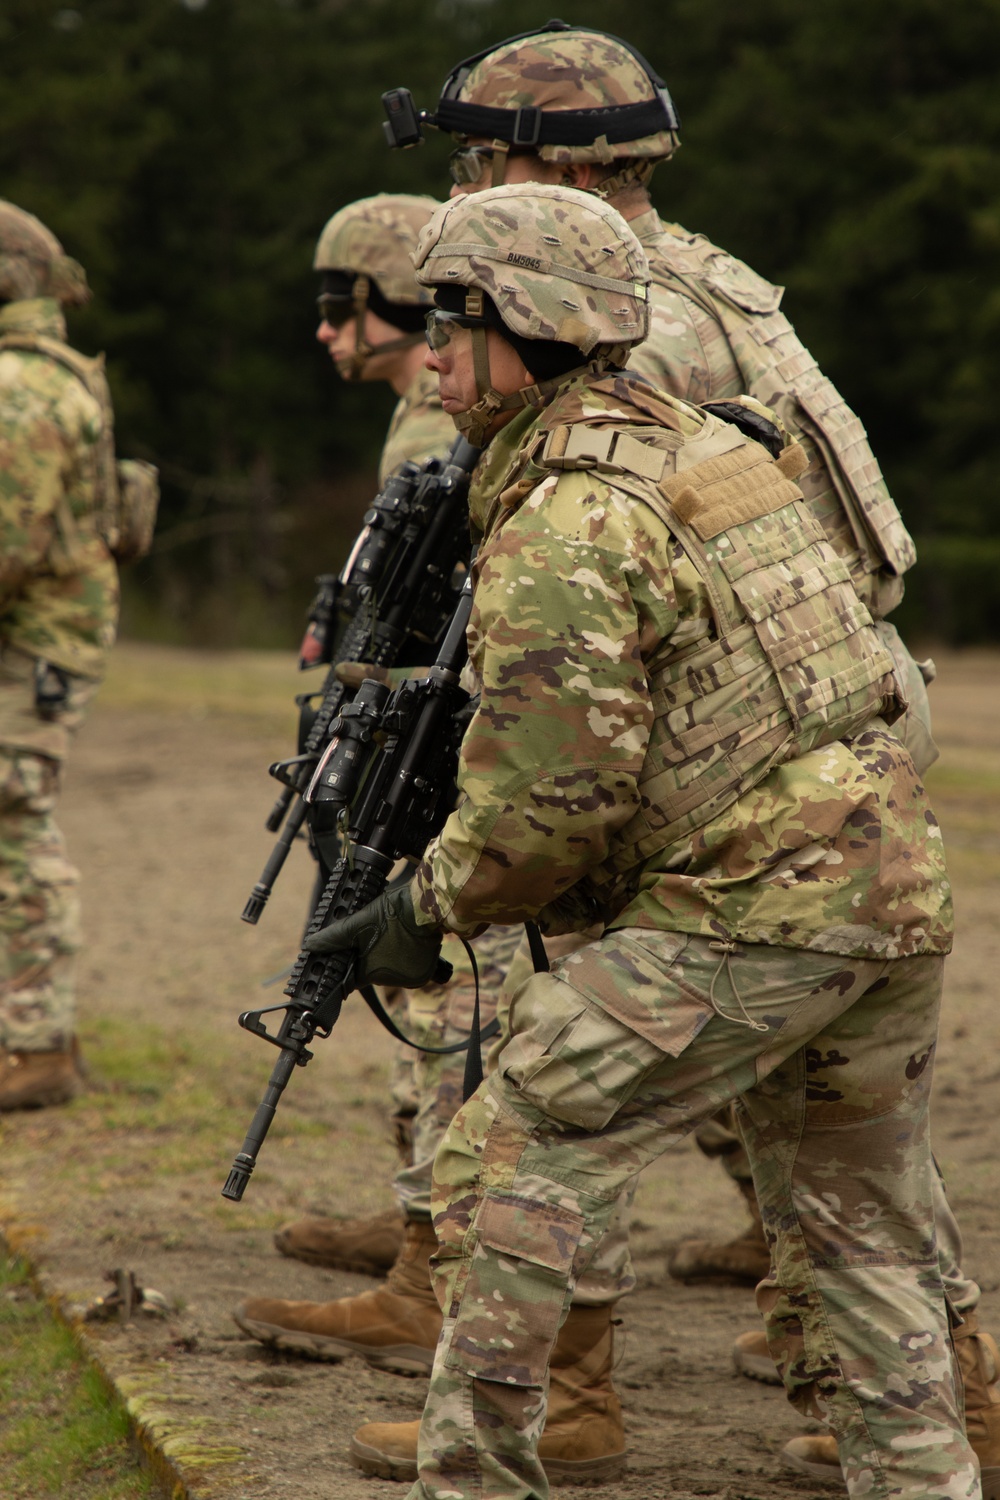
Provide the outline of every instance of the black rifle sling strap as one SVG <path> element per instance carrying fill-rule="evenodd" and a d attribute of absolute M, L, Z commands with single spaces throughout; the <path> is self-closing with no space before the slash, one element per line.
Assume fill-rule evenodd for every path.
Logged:
<path fill-rule="evenodd" d="M 531 957 L 535 973 L 549 972 L 550 964 L 539 927 L 534 921 L 529 921 L 524 924 L 528 940 Z"/>
<path fill-rule="evenodd" d="M 472 1010 L 472 1030 L 464 1041 L 457 1041 L 449 1047 L 426 1047 L 399 1029 L 370 984 L 361 984 L 357 991 L 372 1014 L 392 1037 L 415 1050 L 443 1058 L 455 1052 L 469 1052 L 465 1068 L 466 1098 L 475 1091 L 483 1078 L 483 1043 L 499 1036 L 499 1022 L 495 1018 L 480 1029 L 480 969 L 470 946 L 463 937 L 462 942 L 472 966 L 472 976 L 475 982 L 475 1001 Z M 469 1080 L 475 1077 L 472 1088 L 468 1088 Z"/>

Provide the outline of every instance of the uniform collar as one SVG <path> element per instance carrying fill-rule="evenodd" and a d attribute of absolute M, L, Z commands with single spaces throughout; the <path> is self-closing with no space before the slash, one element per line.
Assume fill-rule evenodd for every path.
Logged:
<path fill-rule="evenodd" d="M 629 222 L 629 227 L 641 244 L 648 244 L 663 231 L 664 226 L 655 208 L 651 207 Z"/>
<path fill-rule="evenodd" d="M 0 307 L 0 335 L 16 333 L 21 334 L 35 334 L 66 342 L 66 322 L 59 303 L 50 297 L 14 301 Z"/>

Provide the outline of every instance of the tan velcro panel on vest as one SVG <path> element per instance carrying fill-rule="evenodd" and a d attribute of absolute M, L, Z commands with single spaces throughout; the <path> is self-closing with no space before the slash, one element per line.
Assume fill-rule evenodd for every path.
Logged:
<path fill-rule="evenodd" d="M 630 474 L 659 483 L 673 455 L 669 450 L 643 442 L 620 430 L 591 427 L 583 422 L 554 428 L 549 434 L 538 462 L 544 467 L 556 470 L 593 469 L 606 474 Z"/>
<path fill-rule="evenodd" d="M 738 446 L 667 477 L 660 483 L 660 489 L 670 501 L 679 519 L 693 530 L 703 542 L 732 527 L 760 518 L 802 498 L 800 489 L 783 474 L 779 466 L 759 443 L 745 439 L 736 432 Z M 695 443 L 689 444 L 677 455 L 679 459 Z"/>

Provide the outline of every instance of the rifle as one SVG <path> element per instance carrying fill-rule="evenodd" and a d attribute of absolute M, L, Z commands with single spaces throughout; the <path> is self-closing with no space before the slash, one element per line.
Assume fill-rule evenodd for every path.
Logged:
<path fill-rule="evenodd" d="M 385 667 L 417 664 L 406 657 L 427 658 L 427 646 L 437 644 L 455 609 L 456 591 L 452 581 L 457 565 L 468 565 L 470 548 L 466 504 L 469 481 L 480 452 L 459 436 L 446 457 L 418 466 L 407 462 L 396 472 L 365 514 L 364 524 L 338 579 L 323 575 L 303 644 L 299 663 L 357 661 Z M 281 834 L 242 912 L 242 921 L 256 925 L 309 810 L 304 796 L 329 739 L 334 721 L 355 690 L 340 682 L 332 665 L 319 692 L 297 697 L 301 712 L 298 755 L 271 765 L 268 772 L 286 786 L 265 822 L 267 829 Z"/>
<path fill-rule="evenodd" d="M 461 711 L 471 702 L 458 680 L 467 657 L 466 628 L 473 600 L 470 574 L 428 677 L 407 680 L 394 690 L 372 679 L 362 683 L 353 702 L 345 707 L 331 725 L 332 738 L 307 791 L 307 798 L 339 812 L 349 843 L 332 872 L 308 928 L 309 934 L 366 906 L 383 892 L 394 864 L 401 858 L 418 859 L 453 807 L 458 751 L 464 727 Z M 313 1055 L 308 1046 L 315 1036 L 329 1037 L 345 999 L 357 986 L 354 976 L 356 953 L 314 955 L 304 949 L 293 966 L 281 1004 L 240 1014 L 240 1026 L 281 1049 L 265 1091 L 222 1191 L 227 1200 L 241 1200 L 282 1093 L 295 1067 L 306 1065 Z M 276 1032 L 269 1031 L 262 1017 L 281 1010 L 285 1016 Z M 451 974 L 451 966 L 440 960 L 435 979 L 443 983 Z"/>

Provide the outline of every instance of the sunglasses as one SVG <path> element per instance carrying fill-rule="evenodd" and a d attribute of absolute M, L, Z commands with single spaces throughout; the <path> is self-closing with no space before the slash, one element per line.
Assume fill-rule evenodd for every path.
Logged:
<path fill-rule="evenodd" d="M 322 294 L 317 299 L 317 309 L 321 322 L 325 322 L 335 329 L 343 327 L 355 314 L 355 309 L 352 301 L 330 294 Z"/>
<path fill-rule="evenodd" d="M 456 329 L 461 328 L 487 327 L 486 319 L 460 314 L 454 314 L 438 309 L 433 309 L 427 313 L 425 335 L 428 346 L 434 352 L 438 352 L 446 347 L 453 337 Z"/>

